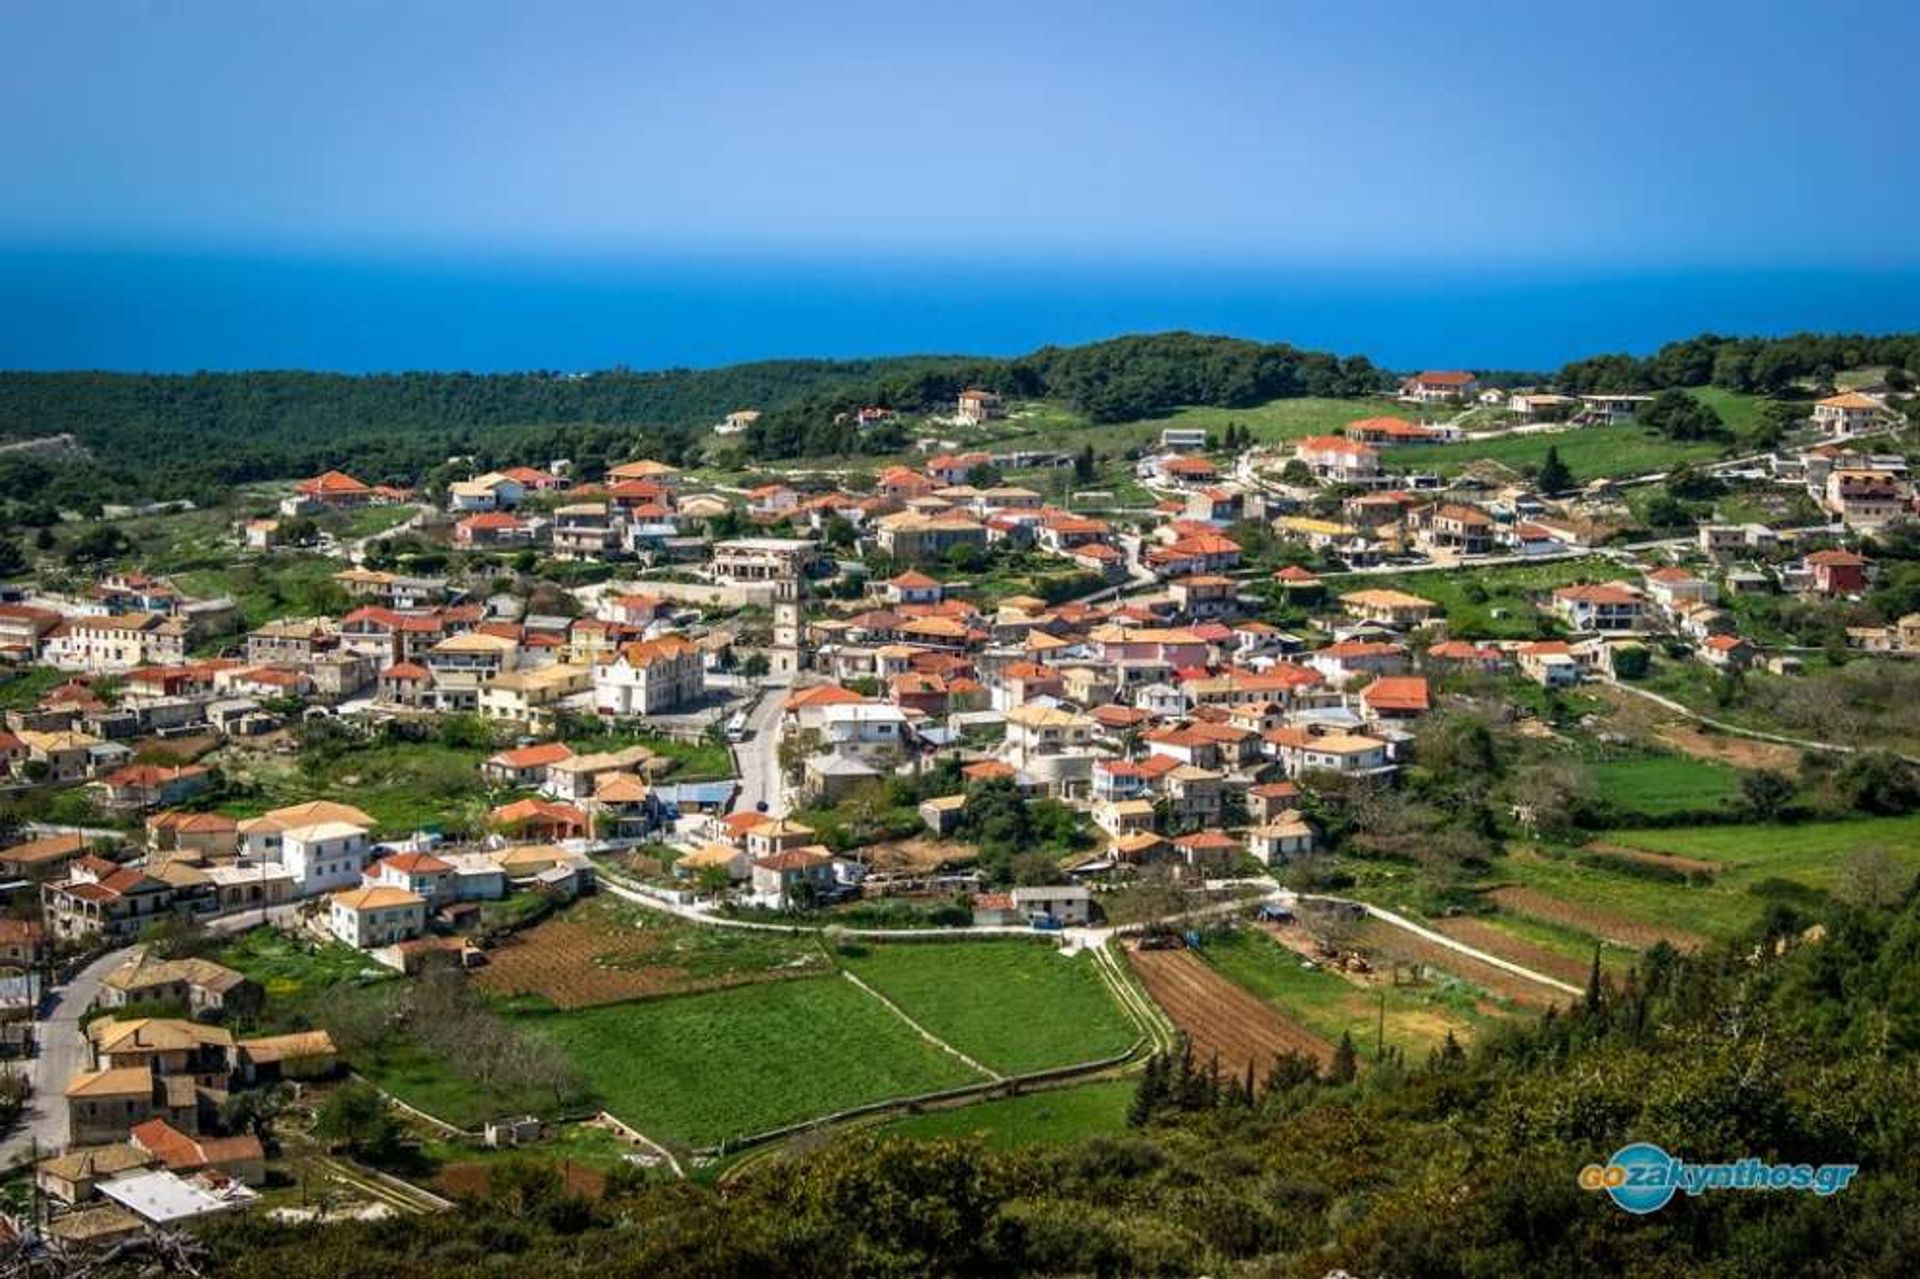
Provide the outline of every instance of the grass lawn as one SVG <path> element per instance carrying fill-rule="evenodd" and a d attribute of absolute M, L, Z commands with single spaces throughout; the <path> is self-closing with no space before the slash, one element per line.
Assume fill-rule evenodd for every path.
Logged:
<path fill-rule="evenodd" d="M 1608 760 L 1595 764 L 1592 769 L 1601 798 L 1613 812 L 1638 814 L 1657 819 L 1679 813 L 1736 807 L 1741 801 L 1741 772 L 1730 766 L 1680 755 L 1654 755 L 1641 757 Z"/>
<path fill-rule="evenodd" d="M 907 1117 L 870 1129 L 875 1135 L 928 1139 L 977 1137 L 992 1149 L 1004 1149 L 1073 1143 L 1092 1136 L 1122 1132 L 1136 1088 L 1132 1081 L 1109 1081 L 1031 1093 Z"/>
<path fill-rule="evenodd" d="M 1744 439 L 1761 426 L 1761 409 L 1767 402 L 1765 398 L 1712 386 L 1691 388 L 1689 393 L 1697 400 L 1708 405 L 1717 412 L 1728 429 L 1735 435 Z"/>
<path fill-rule="evenodd" d="M 1386 997 L 1385 1043 L 1405 1051 L 1410 1064 L 1422 1064 L 1431 1050 L 1442 1043 L 1449 1029 L 1464 1043 L 1486 1019 L 1471 1010 L 1477 994 L 1463 985 L 1451 991 L 1428 986 L 1385 986 L 1365 991 L 1324 968 L 1302 968 L 1300 957 L 1263 932 L 1245 929 L 1209 940 L 1199 952 L 1205 960 L 1232 981 L 1328 1041 L 1337 1043 L 1343 1033 L 1351 1033 L 1363 1057 L 1373 1054 L 1380 1017 L 1380 992 Z"/>
<path fill-rule="evenodd" d="M 1587 427 L 1562 432 L 1509 436 L 1491 440 L 1400 447 L 1391 450 L 1390 460 L 1396 468 L 1450 474 L 1478 461 L 1496 462 L 1517 471 L 1536 469 L 1552 447 L 1580 483 L 1603 477 L 1621 477 L 1667 469 L 1679 463 L 1695 463 L 1716 458 L 1726 450 L 1721 442 L 1676 442 L 1631 422 L 1614 425 Z"/>
<path fill-rule="evenodd" d="M 386 533 L 419 514 L 419 508 L 410 504 L 395 505 L 371 505 L 330 512 L 318 517 L 319 526 L 342 541 L 351 541 Z"/>
<path fill-rule="evenodd" d="M 1895 817 L 1771 826 L 1747 825 L 1611 831 L 1602 837 L 1612 843 L 1725 864 L 1721 880 L 1757 880 L 1772 876 L 1790 879 L 1824 891 L 1833 888 L 1848 855 L 1860 849 L 1881 848 L 1916 870 L 1920 870 L 1920 814 Z"/>
<path fill-rule="evenodd" d="M 1539 604 L 1553 589 L 1583 581 L 1615 580 L 1623 574 L 1611 560 L 1593 556 L 1534 564 L 1496 565 L 1388 575 L 1328 574 L 1328 589 L 1334 596 L 1363 589 L 1400 589 L 1437 602 L 1445 610 L 1450 634 L 1462 638 L 1533 638 L 1541 634 L 1541 622 L 1550 616 Z"/>
<path fill-rule="evenodd" d="M 656 1139 L 682 1146 L 713 1144 L 866 1103 L 980 1082 L 982 1076 L 927 1042 L 879 1002 L 840 977 L 822 977 L 561 1013 L 519 1015 L 514 1024 L 564 1050 L 613 1113 Z"/>
<path fill-rule="evenodd" d="M 1102 1059 L 1126 1051 L 1138 1032 L 1115 1003 L 1087 955 L 1064 956 L 1048 945 L 1018 941 L 989 941 L 842 948 L 843 965 L 888 998 L 929 1031 L 997 1072 L 1015 1074 Z"/>
<path fill-rule="evenodd" d="M 1710 884 L 1663 883 L 1620 872 L 1522 852 L 1502 858 L 1494 867 L 1497 877 L 1585 907 L 1648 923 L 1718 937 L 1734 935 L 1758 922 L 1771 900 L 1798 900 L 1830 890 L 1838 882 L 1849 853 L 1866 848 L 1883 848 L 1910 868 L 1920 872 L 1920 814 L 1902 817 L 1793 825 L 1754 825 L 1618 830 L 1599 836 L 1606 843 L 1719 863 L 1723 867 Z"/>

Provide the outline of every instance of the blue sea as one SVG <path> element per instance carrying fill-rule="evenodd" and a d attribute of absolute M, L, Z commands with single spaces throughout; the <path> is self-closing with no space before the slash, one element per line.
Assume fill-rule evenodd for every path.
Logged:
<path fill-rule="evenodd" d="M 1260 264 L 979 259 L 951 260 L 455 258 L 0 251 L 0 368 L 170 371 L 305 368 L 351 371 L 654 368 L 710 366 L 764 358 L 939 353 L 1011 354 L 1127 333 L 1184 328 L 1365 355 L 1386 366 L 1543 369 L 1602 351 L 1648 352 L 1664 341 L 1701 332 L 1776 334 L 1800 330 L 1884 332 L 1920 329 L 1920 271 L 1858 269 L 1729 271 L 1285 266 Z"/>

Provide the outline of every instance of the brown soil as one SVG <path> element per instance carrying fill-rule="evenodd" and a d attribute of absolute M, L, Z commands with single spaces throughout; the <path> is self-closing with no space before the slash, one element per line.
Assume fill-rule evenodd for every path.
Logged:
<path fill-rule="evenodd" d="M 1512 973 L 1378 919 L 1370 919 L 1360 926 L 1359 938 L 1378 966 L 1395 963 L 1418 965 L 1438 969 L 1524 1008 L 1540 1009 L 1566 1002 L 1564 993 Z"/>
<path fill-rule="evenodd" d="M 1588 965 L 1577 959 L 1515 937 L 1478 919 L 1462 916 L 1436 921 L 1432 927 L 1472 947 L 1574 985 L 1583 985 L 1589 976 Z"/>
<path fill-rule="evenodd" d="M 979 852 L 974 845 L 922 836 L 870 846 L 861 852 L 873 870 L 893 874 L 927 873 L 949 866 L 973 864 Z"/>
<path fill-rule="evenodd" d="M 566 1010 L 667 994 L 684 993 L 813 974 L 813 968 L 764 972 L 744 972 L 698 977 L 672 962 L 650 962 L 673 943 L 668 930 L 622 926 L 593 915 L 554 917 L 518 934 L 488 954 L 488 964 L 474 971 L 474 980 L 486 990 L 498 996 L 537 995 Z"/>
<path fill-rule="evenodd" d="M 1680 722 L 1661 725 L 1656 734 L 1660 741 L 1671 747 L 1695 758 L 1722 763 L 1749 770 L 1770 769 L 1793 775 L 1797 774 L 1802 764 L 1802 754 L 1796 747 L 1729 735 L 1710 734 L 1689 723 Z"/>
<path fill-rule="evenodd" d="M 1585 851 L 1640 864 L 1660 867 L 1687 873 L 1717 874 L 1725 867 L 1720 863 L 1677 855 L 1658 853 L 1621 844 L 1603 841 L 1594 841 L 1585 845 Z"/>
<path fill-rule="evenodd" d="M 1323 1066 L 1332 1060 L 1334 1047 L 1223 977 L 1188 950 L 1146 951 L 1129 950 L 1127 957 L 1149 993 L 1191 1042 L 1194 1061 L 1204 1063 L 1218 1059 L 1222 1073 L 1228 1078 L 1241 1078 L 1251 1066 L 1256 1075 L 1265 1073 L 1277 1056 L 1289 1051 L 1305 1055 Z"/>
<path fill-rule="evenodd" d="M 455 1198 L 484 1199 L 489 1195 L 491 1184 L 490 1166 L 478 1163 L 450 1164 L 439 1171 L 432 1184 L 437 1191 Z M 591 1202 L 603 1198 L 606 1187 L 606 1175 L 601 1171 L 570 1162 L 557 1165 L 567 1192 Z"/>
<path fill-rule="evenodd" d="M 1706 940 L 1703 936 L 1682 930 L 1630 919 L 1616 914 L 1587 907 L 1520 886 L 1511 886 L 1493 890 L 1488 896 L 1504 909 L 1567 926 L 1600 938 L 1642 950 L 1664 940 L 1679 949 L 1692 950 L 1702 947 Z"/>

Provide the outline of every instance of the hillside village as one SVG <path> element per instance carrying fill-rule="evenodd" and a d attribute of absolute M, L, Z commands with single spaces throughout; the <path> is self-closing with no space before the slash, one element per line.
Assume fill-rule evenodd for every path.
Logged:
<path fill-rule="evenodd" d="M 1176 1031 L 1252 1077 L 1284 1042 L 1330 1060 L 1341 1028 L 1277 1001 L 1268 1038 L 1240 1047 L 1173 983 L 1210 946 L 1203 920 L 1256 920 L 1284 963 L 1359 999 L 1387 970 L 1393 999 L 1449 1011 L 1459 1035 L 1577 993 L 1589 950 L 1609 967 L 1655 942 L 1690 945 L 1748 918 L 1748 900 L 1662 915 L 1652 895 L 1721 892 L 1711 855 L 1624 848 L 1622 829 L 1771 821 L 1796 808 L 1809 823 L 1896 822 L 1916 729 L 1830 691 L 1920 651 L 1910 424 L 1900 391 L 1873 381 L 1792 402 L 1761 447 L 1723 437 L 1717 456 L 1594 472 L 1585 438 L 1683 440 L 1706 400 L 1684 394 L 1568 393 L 1435 369 L 1265 431 L 1258 412 L 1152 425 L 1121 455 L 1017 433 L 1042 407 L 977 385 L 911 421 L 883 404 L 852 409 L 852 428 L 904 430 L 912 444 L 875 465 L 677 466 L 642 457 L 582 475 L 566 459 L 470 459 L 417 488 L 338 468 L 253 492 L 226 512 L 132 513 L 202 529 L 191 569 L 147 563 L 136 539 L 106 562 L 49 559 L 0 590 L 0 758 L 5 1044 L 22 1059 L 11 1096 L 52 1236 L 77 1249 L 241 1208 L 296 1215 L 315 1175 L 370 1212 L 434 1211 L 452 1183 L 391 1177 L 342 1115 L 365 1079 L 402 1104 L 411 1141 L 469 1146 L 462 1167 L 502 1146 L 588 1140 L 602 1165 L 665 1175 L 744 1138 L 914 1090 L 884 1088 L 681 1127 L 669 1100 L 623 1098 L 563 1020 L 660 992 L 691 1000 L 806 986 L 816 952 L 718 959 L 702 948 L 761 926 L 868 931 L 886 956 L 889 930 L 1093 955 L 1085 991 L 1121 1029 L 970 1080 L 928 1069 L 926 1087 L 990 1088 L 1029 1069 L 1108 1071 Z M 370 990 L 429 1045 L 428 1020 L 524 1018 L 593 1105 L 547 1093 L 543 1113 L 439 1115 L 350 1008 Z M 651 928 L 694 956 L 667 963 L 623 951 Z M 1473 815 L 1456 819 L 1439 789 L 1477 771 Z M 746 407 L 711 428 L 723 450 L 757 427 Z M 1879 840 L 1905 861 L 1920 844 L 1904 826 Z M 1313 907 L 1319 896 L 1351 904 L 1360 927 Z M 575 978 L 619 993 L 571 1001 Z"/>

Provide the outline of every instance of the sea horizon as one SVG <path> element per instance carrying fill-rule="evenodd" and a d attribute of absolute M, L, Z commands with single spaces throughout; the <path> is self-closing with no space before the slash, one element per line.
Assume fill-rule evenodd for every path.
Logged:
<path fill-rule="evenodd" d="M 0 370 L 174 372 L 301 368 L 345 373 L 706 368 L 770 359 L 840 359 L 926 354 L 1007 356 L 1132 333 L 1187 329 L 1367 357 L 1388 368 L 1455 367 L 1548 372 L 1571 360 L 1615 350 L 1644 355 L 1666 342 L 1706 332 L 1759 337 L 1806 331 L 1874 334 L 1920 329 L 1920 268 L 1805 268 L 1360 265 L 1345 267 L 1204 261 L 1137 261 L 816 257 L 492 257 L 0 250 Z"/>

